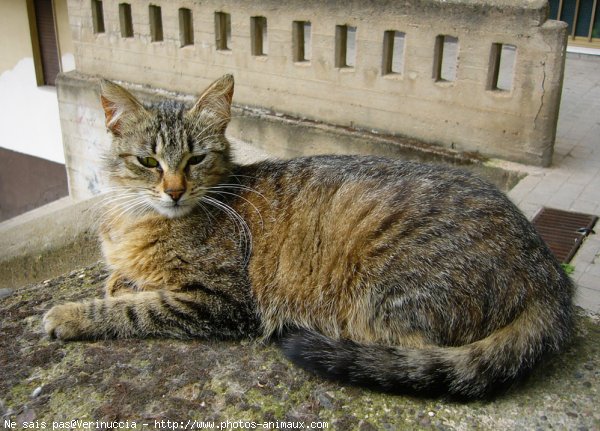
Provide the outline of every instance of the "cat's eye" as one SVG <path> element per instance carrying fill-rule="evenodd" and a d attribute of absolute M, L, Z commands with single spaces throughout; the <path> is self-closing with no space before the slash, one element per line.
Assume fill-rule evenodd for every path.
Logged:
<path fill-rule="evenodd" d="M 142 165 L 147 168 L 160 168 L 160 164 L 159 163 L 155 158 L 151 157 L 137 157 L 137 159 L 141 165 Z"/>
<path fill-rule="evenodd" d="M 187 164 L 190 165 L 196 165 L 202 162 L 206 157 L 206 155 L 197 155 L 189 158 Z"/>

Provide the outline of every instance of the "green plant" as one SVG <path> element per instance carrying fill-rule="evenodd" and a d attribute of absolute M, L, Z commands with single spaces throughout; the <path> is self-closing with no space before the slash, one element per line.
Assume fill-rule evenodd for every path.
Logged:
<path fill-rule="evenodd" d="M 573 274 L 575 270 L 575 267 L 572 265 L 568 263 L 561 263 L 561 265 L 566 274 L 569 275 Z"/>

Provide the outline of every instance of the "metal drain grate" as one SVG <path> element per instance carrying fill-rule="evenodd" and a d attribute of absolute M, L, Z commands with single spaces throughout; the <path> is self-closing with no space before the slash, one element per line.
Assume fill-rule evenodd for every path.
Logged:
<path fill-rule="evenodd" d="M 556 257 L 562 263 L 568 263 L 574 256 L 576 252 L 587 235 L 592 232 L 594 226 L 598 219 L 597 216 L 560 210 L 543 207 L 536 215 L 533 219 L 532 223 L 542 238 Z"/>

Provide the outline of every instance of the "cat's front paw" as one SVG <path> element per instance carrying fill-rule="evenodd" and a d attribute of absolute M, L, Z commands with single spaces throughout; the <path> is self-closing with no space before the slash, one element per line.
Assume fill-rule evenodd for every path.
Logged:
<path fill-rule="evenodd" d="M 45 331 L 51 338 L 55 338 L 63 340 L 72 340 L 85 338 L 89 338 L 88 330 L 90 325 L 85 316 L 85 304 L 72 302 L 56 306 L 50 309 L 43 317 L 43 326 Z"/>

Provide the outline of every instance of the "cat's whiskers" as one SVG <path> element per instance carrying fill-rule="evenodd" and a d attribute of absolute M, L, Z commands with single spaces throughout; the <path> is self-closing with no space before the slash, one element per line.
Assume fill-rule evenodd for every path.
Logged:
<path fill-rule="evenodd" d="M 130 192 L 116 196 L 107 202 L 104 213 L 101 218 L 110 225 L 126 215 L 135 216 L 144 214 L 153 207 L 149 201 L 148 197 L 138 192 Z"/>
<path fill-rule="evenodd" d="M 217 217 L 213 214 L 211 212 L 207 207 L 206 202 L 202 202 L 201 200 L 197 200 L 197 205 L 204 213 L 206 215 L 210 225 L 215 226 L 219 226 L 220 231 L 222 232 L 223 236 L 227 236 L 227 228 L 222 224 L 217 222 Z M 236 225 L 237 227 L 237 222 Z"/>
<path fill-rule="evenodd" d="M 260 197 L 268 204 L 269 200 L 261 193 L 254 189 L 248 186 L 241 184 L 234 184 L 222 183 L 215 186 L 211 186 L 210 189 L 227 189 L 231 188 L 245 191 L 256 194 Z"/>
<path fill-rule="evenodd" d="M 198 207 L 201 208 L 207 217 L 210 223 L 214 223 L 216 220 L 215 216 L 211 214 L 209 210 L 205 207 L 201 201 L 198 201 Z"/>
<path fill-rule="evenodd" d="M 94 213 L 98 212 L 99 216 L 95 218 L 95 219 L 91 227 L 96 230 L 103 222 L 107 222 L 114 214 L 118 210 L 125 204 L 139 197 L 139 193 L 123 187 L 110 187 L 107 193 L 105 193 L 90 207 L 90 211 Z"/>
<path fill-rule="evenodd" d="M 217 208 L 222 210 L 235 224 L 238 228 L 240 236 L 240 243 L 243 244 L 244 248 L 248 255 L 248 259 L 252 248 L 252 236 L 251 231 L 247 223 L 232 207 L 217 199 L 208 196 L 204 196 L 203 198 Z"/>
<path fill-rule="evenodd" d="M 118 220 L 126 215 L 133 216 L 138 216 L 146 212 L 140 210 L 148 210 L 153 209 L 151 205 L 143 196 L 138 199 L 133 201 L 127 205 L 121 207 L 121 211 L 117 215 L 113 217 L 114 220 Z"/>
<path fill-rule="evenodd" d="M 233 221 L 239 233 L 240 237 L 240 244 L 244 243 L 244 248 L 246 248 L 248 237 L 249 229 L 244 221 L 239 214 L 228 205 L 218 200 L 208 196 L 204 195 L 200 198 L 200 201 L 208 204 L 216 208 L 221 211 L 229 218 Z"/>
<path fill-rule="evenodd" d="M 240 195 L 229 191 L 225 191 L 221 188 L 215 187 L 211 187 L 206 189 L 206 193 L 214 193 L 220 195 L 220 196 L 227 195 L 233 196 L 243 200 L 251 206 L 257 214 L 260 220 L 261 227 L 264 227 L 264 222 L 260 210 L 252 202 Z"/>
<path fill-rule="evenodd" d="M 120 191 L 117 193 L 111 193 L 106 195 L 99 201 L 95 207 L 102 207 L 105 209 L 109 209 L 115 205 L 119 206 L 133 199 L 135 199 L 141 196 L 139 192 L 129 191 Z"/>
<path fill-rule="evenodd" d="M 251 231 L 246 221 L 231 207 L 223 202 L 209 196 L 203 195 L 200 199 L 200 201 L 208 204 L 221 211 L 235 223 L 233 224 L 238 227 L 240 239 L 240 245 L 244 247 L 244 266 L 248 264 L 252 250 L 252 236 Z"/>
<path fill-rule="evenodd" d="M 140 192 L 146 190 L 142 187 L 120 186 L 111 186 L 104 189 L 102 195 L 100 195 L 102 198 L 98 204 L 103 204 L 107 200 L 134 194 L 139 194 Z"/>

